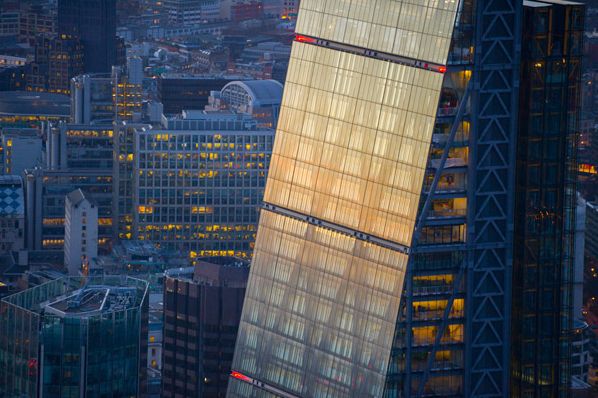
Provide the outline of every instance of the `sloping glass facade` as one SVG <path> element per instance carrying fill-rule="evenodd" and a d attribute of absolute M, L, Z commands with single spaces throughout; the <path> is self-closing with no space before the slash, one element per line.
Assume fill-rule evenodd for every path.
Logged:
<path fill-rule="evenodd" d="M 387 377 L 386 398 L 407 397 L 417 397 L 421 388 L 423 396 L 454 397 L 464 397 L 466 337 L 467 281 L 460 274 L 467 257 L 467 216 L 473 209 L 468 200 L 468 192 L 474 191 L 475 181 L 475 170 L 468 169 L 471 154 L 475 149 L 475 140 L 470 139 L 473 119 L 471 101 L 465 98 L 467 86 L 472 84 L 474 53 L 474 0 L 461 0 L 448 58 L 447 71 L 444 76 L 417 219 L 421 226 L 419 234 L 411 242 L 410 273 L 406 276 L 405 285 Z M 423 212 L 424 203 L 429 199 L 430 204 L 427 213 Z M 445 164 L 440 163 L 444 151 L 448 151 Z M 451 130 L 456 124 L 456 133 L 451 141 Z M 435 188 L 433 183 L 437 174 L 440 175 Z M 459 107 L 463 107 L 463 114 L 458 118 Z M 436 338 L 440 332 L 442 336 L 436 345 Z M 425 377 L 424 387 L 419 386 Z M 429 368 L 428 377 L 423 376 Z"/>
<path fill-rule="evenodd" d="M 375 1 L 302 1 L 284 95 L 257 239 L 228 392 L 229 397 L 279 396 L 290 397 L 380 397 L 383 393 L 404 278 L 445 67 L 457 6 L 457 1 Z"/>

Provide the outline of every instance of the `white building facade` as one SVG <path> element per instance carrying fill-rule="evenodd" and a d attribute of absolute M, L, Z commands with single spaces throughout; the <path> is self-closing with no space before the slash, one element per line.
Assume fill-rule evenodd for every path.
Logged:
<path fill-rule="evenodd" d="M 93 259 L 97 257 L 98 249 L 98 207 L 94 200 L 84 193 L 81 189 L 77 189 L 66 196 L 65 205 L 65 225 L 64 264 L 70 275 L 87 274 L 92 263 Z"/>

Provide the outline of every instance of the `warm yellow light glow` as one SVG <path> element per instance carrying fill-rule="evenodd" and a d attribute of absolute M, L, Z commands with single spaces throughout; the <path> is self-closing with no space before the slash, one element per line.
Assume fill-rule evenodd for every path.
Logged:
<path fill-rule="evenodd" d="M 141 214 L 152 214 L 153 212 L 153 207 L 151 206 L 139 206 L 138 208 L 138 212 Z"/>

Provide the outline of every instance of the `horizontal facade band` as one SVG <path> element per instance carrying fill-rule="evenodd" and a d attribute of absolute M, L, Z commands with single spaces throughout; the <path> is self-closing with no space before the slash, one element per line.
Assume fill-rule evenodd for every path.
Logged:
<path fill-rule="evenodd" d="M 410 248 L 401 244 L 374 236 L 334 223 L 330 222 L 275 205 L 268 203 L 264 203 L 262 207 L 266 210 L 285 216 L 306 222 L 313 225 L 331 230 L 364 241 L 392 250 L 408 255 L 410 251 Z"/>
<path fill-rule="evenodd" d="M 304 35 L 296 34 L 295 37 L 295 41 L 319 46 L 362 56 L 391 62 L 420 69 L 422 69 L 443 74 L 447 70 L 446 66 L 392 54 L 364 48 L 327 40 Z"/>
<path fill-rule="evenodd" d="M 244 382 L 252 385 L 275 395 L 282 398 L 299 398 L 299 397 L 288 393 L 278 388 L 250 377 L 246 375 L 236 371 L 232 371 L 230 375 L 233 378 Z"/>

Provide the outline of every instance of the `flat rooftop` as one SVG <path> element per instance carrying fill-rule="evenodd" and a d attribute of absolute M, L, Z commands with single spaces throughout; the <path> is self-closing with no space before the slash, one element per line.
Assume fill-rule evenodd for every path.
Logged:
<path fill-rule="evenodd" d="M 135 307 L 137 304 L 135 288 L 106 286 L 98 285 L 100 286 L 87 286 L 64 296 L 62 296 L 42 307 L 48 312 L 60 316 L 87 316 L 105 312 L 120 311 Z"/>
<path fill-rule="evenodd" d="M 86 277 L 80 276 L 74 277 L 63 277 L 47 281 L 36 286 L 2 298 L 2 302 L 33 314 L 43 314 L 64 318 L 87 318 L 139 308 L 148 299 L 149 291 L 149 283 L 143 280 L 124 276 L 115 276 L 99 275 Z"/>
<path fill-rule="evenodd" d="M 61 117 L 68 117 L 70 114 L 70 97 L 66 95 L 40 92 L 12 91 L 0 92 L 0 115 L 39 115 Z"/>

